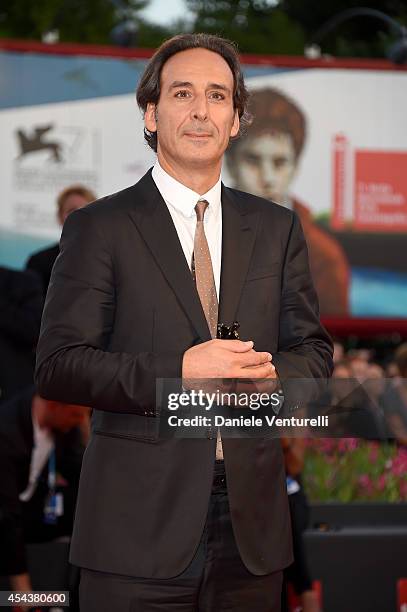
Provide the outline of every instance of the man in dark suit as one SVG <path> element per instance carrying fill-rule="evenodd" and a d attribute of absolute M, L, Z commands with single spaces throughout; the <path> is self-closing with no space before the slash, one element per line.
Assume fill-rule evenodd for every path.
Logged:
<path fill-rule="evenodd" d="M 157 153 L 157 164 L 135 185 L 72 214 L 66 221 L 47 296 L 38 348 L 36 378 L 42 395 L 93 406 L 91 439 L 84 456 L 70 560 L 82 568 L 80 589 L 81 611 L 128 610 L 144 612 L 159 610 L 220 612 L 224 610 L 279 612 L 282 571 L 292 560 L 290 525 L 282 451 L 279 439 L 221 438 L 209 429 L 207 438 L 162 438 L 158 425 L 164 416 L 156 402 L 156 379 L 181 378 L 185 387 L 193 379 L 248 379 L 274 382 L 275 377 L 329 377 L 333 365 L 331 340 L 320 324 L 317 301 L 308 266 L 306 245 L 297 215 L 261 198 L 226 188 L 220 181 L 222 158 L 230 138 L 238 136 L 240 126 L 246 122 L 247 94 L 236 50 L 230 42 L 204 33 L 174 37 L 162 45 L 148 64 L 138 87 L 137 100 L 144 113 L 146 141 Z M 237 320 L 242 340 L 216 339 L 216 321 L 228 325 Z"/>
<path fill-rule="evenodd" d="M 67 217 L 72 212 L 85 206 L 96 199 L 95 193 L 83 185 L 75 184 L 67 187 L 58 194 L 57 201 L 57 216 L 59 224 L 62 227 Z M 35 271 L 40 277 L 42 281 L 44 295 L 46 294 L 53 266 L 59 253 L 59 244 L 56 244 L 39 251 L 31 255 L 26 263 L 26 268 Z"/>

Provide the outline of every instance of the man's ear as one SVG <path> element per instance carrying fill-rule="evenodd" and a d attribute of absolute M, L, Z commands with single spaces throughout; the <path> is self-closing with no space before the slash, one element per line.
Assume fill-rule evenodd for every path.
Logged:
<path fill-rule="evenodd" d="M 157 109 L 156 104 L 148 102 L 146 110 L 144 116 L 144 121 L 146 129 L 150 132 L 157 132 Z"/>
<path fill-rule="evenodd" d="M 237 110 L 236 108 L 234 115 L 233 123 L 232 126 L 230 134 L 230 137 L 236 137 L 239 132 L 240 126 L 240 122 L 239 115 Z"/>

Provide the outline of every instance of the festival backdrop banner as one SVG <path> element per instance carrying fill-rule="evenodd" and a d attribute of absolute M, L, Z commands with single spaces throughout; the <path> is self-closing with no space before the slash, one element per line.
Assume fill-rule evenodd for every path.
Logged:
<path fill-rule="evenodd" d="M 322 314 L 332 316 L 407 318 L 407 123 L 405 119 L 407 104 L 407 72 L 325 68 L 281 68 L 270 65 L 245 66 L 245 76 L 252 95 L 251 107 L 254 118 L 245 135 L 230 146 L 225 157 L 222 177 L 226 184 L 261 196 L 295 210 L 301 219 L 309 250 L 311 269 L 319 296 Z M 138 180 L 154 162 L 155 156 L 144 141 L 142 117 L 135 100 L 135 89 L 147 60 L 26 53 L 0 52 L 0 175 L 1 195 L 0 222 L 0 265 L 21 268 L 30 254 L 58 239 L 60 232 L 56 217 L 56 195 L 71 183 L 82 183 L 103 196 L 129 186 Z"/>

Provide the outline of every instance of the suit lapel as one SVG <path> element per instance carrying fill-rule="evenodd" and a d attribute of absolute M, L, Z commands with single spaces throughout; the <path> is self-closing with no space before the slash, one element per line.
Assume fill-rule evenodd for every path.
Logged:
<path fill-rule="evenodd" d="M 177 297 L 181 307 L 192 323 L 202 340 L 206 341 L 211 339 L 210 333 L 195 285 L 173 222 L 167 207 L 152 177 L 151 178 L 151 169 L 139 182 L 136 186 L 137 205 L 131 207 L 129 214 L 139 230 L 141 236 Z"/>
<path fill-rule="evenodd" d="M 250 210 L 250 205 L 239 198 L 229 189 L 222 184 L 222 260 L 220 294 L 219 314 L 218 321 L 229 326 L 235 319 L 240 296 L 249 266 L 257 231 L 259 213 L 254 210 Z"/>
<path fill-rule="evenodd" d="M 181 307 L 194 326 L 203 342 L 211 339 L 209 330 L 189 267 L 186 261 L 178 235 L 167 207 L 151 175 L 151 169 L 135 186 L 136 205 L 130 206 L 129 213 L 141 235 L 178 299 Z M 219 322 L 229 325 L 234 321 L 240 296 L 247 273 L 256 236 L 259 214 L 222 184 L 222 259 L 219 310 Z"/>

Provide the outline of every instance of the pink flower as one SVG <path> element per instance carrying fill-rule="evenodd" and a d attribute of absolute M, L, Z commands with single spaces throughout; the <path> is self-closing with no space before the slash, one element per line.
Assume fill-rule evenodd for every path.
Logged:
<path fill-rule="evenodd" d="M 397 476 L 403 476 L 405 473 L 407 476 L 407 452 L 405 449 L 401 448 L 393 459 L 391 469 L 392 467 L 392 473 Z"/>
<path fill-rule="evenodd" d="M 374 442 L 373 441 L 370 445 L 369 460 L 371 463 L 375 463 L 377 461 L 379 454 L 379 444 Z"/>
<path fill-rule="evenodd" d="M 345 438 L 340 438 L 338 442 L 338 450 L 340 453 L 344 453 L 348 450 L 347 439 Z"/>
<path fill-rule="evenodd" d="M 373 491 L 373 486 L 372 481 L 369 475 L 365 474 L 363 474 L 359 476 L 358 481 L 361 487 L 364 491 L 366 493 L 370 495 Z"/>
<path fill-rule="evenodd" d="M 407 501 L 407 480 L 401 480 L 399 483 L 399 492 L 401 500 L 405 501 L 406 499 Z"/>
<path fill-rule="evenodd" d="M 385 474 L 381 474 L 378 479 L 377 483 L 377 487 L 378 491 L 383 491 L 385 488 L 387 483 Z"/>
<path fill-rule="evenodd" d="M 336 448 L 336 442 L 334 439 L 328 438 L 321 438 L 320 441 L 320 451 L 323 453 L 332 453 Z"/>
<path fill-rule="evenodd" d="M 355 450 L 357 448 L 358 444 L 358 440 L 355 438 L 341 438 L 338 444 L 338 448 L 339 452 L 344 453 L 350 452 Z"/>

